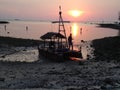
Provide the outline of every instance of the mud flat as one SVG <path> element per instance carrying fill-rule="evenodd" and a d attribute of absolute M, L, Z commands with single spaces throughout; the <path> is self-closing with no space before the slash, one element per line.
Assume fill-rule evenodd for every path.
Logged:
<path fill-rule="evenodd" d="M 88 60 L 84 62 L 68 61 L 59 63 L 48 61 L 50 60 L 44 60 L 40 58 L 38 61 L 32 62 L 19 62 L 1 61 L 0 64 L 0 89 L 22 89 L 26 90 L 33 89 L 37 90 L 42 89 L 44 90 L 49 89 L 53 90 L 54 89 L 73 90 L 119 90 L 120 86 L 120 64 L 119 60 L 120 54 L 118 54 L 120 50 L 119 46 L 120 44 L 120 37 L 110 37 L 112 38 L 107 38 L 96 40 L 93 41 L 93 43 L 92 47 L 95 48 L 95 56 L 97 56 L 93 59 Z M 112 56 L 110 56 L 110 55 L 112 51 Z M 105 54 L 106 55 L 101 55 L 101 54 Z M 117 55 L 117 59 L 116 57 Z"/>
<path fill-rule="evenodd" d="M 2 44 L 3 45 L 4 44 L 10 46 L 17 46 L 21 47 L 22 46 L 27 46 L 25 47 L 30 46 L 36 46 L 42 42 L 38 40 L 26 39 L 18 38 L 8 37 L 4 37 L 0 36 L 0 46 Z"/>
<path fill-rule="evenodd" d="M 39 62 L 28 63 L 24 62 L 0 62 L 0 88 L 3 89 L 27 89 L 32 88 L 52 89 L 62 89 L 66 90 L 77 89 L 83 90 L 84 89 L 89 90 L 93 90 L 93 89 L 97 90 L 106 89 L 110 89 L 119 88 L 120 86 L 120 65 L 119 63 L 115 63 L 109 62 L 109 63 L 104 61 L 94 62 L 89 61 L 84 63 L 83 65 L 79 65 L 79 62 L 69 61 L 67 62 L 62 63 L 44 62 L 41 63 Z"/>
<path fill-rule="evenodd" d="M 98 60 L 102 61 L 106 61 L 104 60 L 111 61 L 116 61 L 120 62 L 120 36 L 116 36 L 118 37 L 110 37 L 101 39 L 93 40 L 92 43 L 93 41 L 93 46 L 95 50 L 94 52 L 97 62 Z"/>

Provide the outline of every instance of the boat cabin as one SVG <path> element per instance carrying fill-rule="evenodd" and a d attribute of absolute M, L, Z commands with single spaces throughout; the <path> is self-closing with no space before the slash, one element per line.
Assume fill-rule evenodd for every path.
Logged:
<path fill-rule="evenodd" d="M 66 37 L 59 33 L 55 32 L 47 32 L 47 33 L 40 37 L 43 41 L 44 43 L 42 46 L 42 48 L 46 49 L 45 48 L 49 49 L 53 49 L 54 50 L 66 48 L 67 50 L 67 46 L 65 46 L 65 40 L 63 40 L 67 38 Z"/>

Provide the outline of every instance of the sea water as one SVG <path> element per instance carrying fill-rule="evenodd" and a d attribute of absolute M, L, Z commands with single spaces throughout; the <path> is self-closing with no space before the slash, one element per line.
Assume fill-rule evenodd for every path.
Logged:
<path fill-rule="evenodd" d="M 40 40 L 40 36 L 48 32 L 58 32 L 58 23 L 54 24 L 50 22 L 40 21 L 10 21 L 10 23 L 8 24 L 0 24 L 0 36 L 20 38 L 27 39 L 31 39 Z M 107 37 L 117 36 L 119 32 L 120 31 L 112 29 L 106 28 L 101 28 L 96 24 L 88 23 L 72 22 L 70 23 L 65 23 L 66 34 L 67 36 L 68 37 L 71 32 L 73 37 L 73 42 L 75 49 L 79 49 L 79 48 L 81 44 L 81 40 L 88 41 L 90 42 L 91 40 L 98 39 L 102 38 Z M 28 49 L 25 51 L 21 51 L 14 54 L 9 55 L 5 55 L 7 56 L 3 58 L 6 60 L 8 60 L 12 59 L 14 61 L 19 61 L 19 59 L 23 61 L 35 61 L 39 58 L 35 58 L 38 56 L 38 53 L 36 49 L 34 50 Z M 87 57 L 87 55 L 90 51 L 89 52 L 86 48 L 87 46 L 88 48 L 90 44 L 87 44 L 82 46 L 82 51 L 84 59 L 88 58 Z M 29 55 L 33 58 L 25 58 L 30 56 L 27 55 Z M 0 57 L 0 60 L 2 60 L 4 59 Z M 90 48 L 88 49 L 90 50 Z M 24 54 L 21 54 L 22 53 Z M 28 54 L 29 53 L 31 54 Z"/>
<path fill-rule="evenodd" d="M 9 24 L 0 24 L 0 36 L 4 36 L 20 38 L 31 39 L 35 39 L 39 40 L 41 35 L 42 35 L 48 32 L 58 32 L 58 24 L 52 24 L 51 22 L 32 21 L 10 21 L 10 23 Z M 78 43 L 81 41 L 79 40 L 85 40 L 85 41 L 101 38 L 115 36 L 117 36 L 119 32 L 118 31 L 118 30 L 111 29 L 107 28 L 101 28 L 97 26 L 99 25 L 95 24 L 86 23 L 82 23 L 76 22 L 78 23 L 73 22 L 71 23 L 69 23 L 65 24 L 65 27 L 67 36 L 71 33 L 69 32 L 73 33 L 73 42 Z M 72 31 L 70 30 L 71 28 L 72 26 Z M 6 25 L 6 29 L 5 30 L 5 25 Z"/>

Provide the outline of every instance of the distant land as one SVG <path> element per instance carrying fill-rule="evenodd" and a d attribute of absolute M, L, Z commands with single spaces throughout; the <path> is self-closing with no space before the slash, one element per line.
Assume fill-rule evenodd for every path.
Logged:
<path fill-rule="evenodd" d="M 6 37 L 0 36 L 0 44 L 4 44 L 12 46 L 37 46 L 41 43 L 43 42 L 39 40 L 28 39 L 16 38 L 10 37 Z"/>
<path fill-rule="evenodd" d="M 11 22 L 5 21 L 0 21 L 0 24 L 7 24 Z"/>
<path fill-rule="evenodd" d="M 109 28 L 120 30 L 120 24 L 112 24 L 106 23 L 108 24 L 99 24 L 100 27 Z"/>

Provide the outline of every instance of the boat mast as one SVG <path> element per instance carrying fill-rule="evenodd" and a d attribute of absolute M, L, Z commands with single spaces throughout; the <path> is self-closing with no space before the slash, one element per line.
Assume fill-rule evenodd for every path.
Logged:
<path fill-rule="evenodd" d="M 58 28 L 59 32 L 59 33 L 63 34 L 65 36 L 66 40 L 66 41 L 65 44 L 66 42 L 66 47 L 68 47 L 67 42 L 66 32 L 63 19 L 62 16 L 61 6 L 59 6 L 59 30 Z"/>
<path fill-rule="evenodd" d="M 118 23 L 120 26 L 120 12 L 117 14 L 119 15 L 118 18 Z M 118 35 L 119 37 L 120 35 L 120 30 L 119 28 Z"/>

